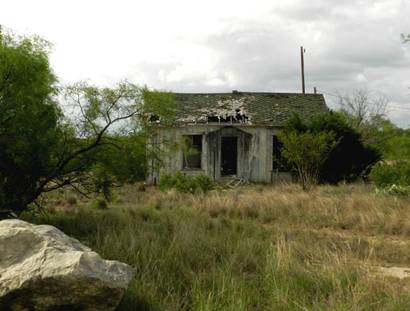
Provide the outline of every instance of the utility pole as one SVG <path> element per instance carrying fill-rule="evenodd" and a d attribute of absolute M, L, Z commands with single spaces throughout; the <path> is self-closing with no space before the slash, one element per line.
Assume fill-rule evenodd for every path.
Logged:
<path fill-rule="evenodd" d="M 302 87 L 302 94 L 305 94 L 305 85 L 304 68 L 304 56 L 305 50 L 302 45 L 300 48 L 301 62 L 301 71 Z"/>

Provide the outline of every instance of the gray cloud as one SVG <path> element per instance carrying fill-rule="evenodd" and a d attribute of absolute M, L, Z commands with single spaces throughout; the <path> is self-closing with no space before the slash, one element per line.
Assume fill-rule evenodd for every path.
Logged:
<path fill-rule="evenodd" d="M 181 91 L 229 91 L 233 89 L 256 91 L 300 91 L 300 77 L 299 46 L 303 44 L 308 51 L 305 55 L 307 87 L 310 92 L 315 85 L 322 92 L 343 94 L 361 88 L 382 92 L 391 99 L 390 117 L 401 126 L 410 126 L 410 109 L 399 109 L 410 103 L 410 44 L 403 44 L 400 39 L 400 32 L 410 32 L 410 24 L 407 17 L 410 13 L 408 1 L 365 0 L 361 1 L 335 1 L 316 0 L 312 1 L 290 1 L 288 5 L 272 7 L 268 15 L 259 21 L 234 18 L 224 20 L 225 26 L 222 30 L 204 37 L 195 38 L 195 42 L 215 56 L 208 72 L 192 72 L 188 70 L 178 79 L 170 81 L 165 78 L 183 66 L 183 59 L 166 63 L 141 63 L 135 67 L 145 74 L 147 83 L 157 87 Z M 335 107 L 336 99 L 327 95 L 328 105 Z"/>
<path fill-rule="evenodd" d="M 312 91 L 315 85 L 320 92 L 345 94 L 361 87 L 384 93 L 391 99 L 390 117 L 401 126 L 410 126 L 410 43 L 404 45 L 400 39 L 400 33 L 410 33 L 410 0 L 345 0 L 341 1 L 319 0 L 290 0 L 282 1 L 260 0 L 214 0 L 200 1 L 180 0 L 176 1 L 152 0 L 82 1 L 78 0 L 64 1 L 42 0 L 41 4 L 28 0 L 5 1 L 0 12 L 0 18 L 5 25 L 20 33 L 32 33 L 41 35 L 55 43 L 55 49 L 50 60 L 61 82 L 71 82 L 87 79 L 92 83 L 113 85 L 118 80 L 126 79 L 155 88 L 185 92 L 215 92 L 236 90 L 300 92 L 300 71 L 299 46 L 303 45 L 307 51 L 305 55 L 307 91 Z M 335 96 L 325 95 L 329 106 L 335 107 Z"/>

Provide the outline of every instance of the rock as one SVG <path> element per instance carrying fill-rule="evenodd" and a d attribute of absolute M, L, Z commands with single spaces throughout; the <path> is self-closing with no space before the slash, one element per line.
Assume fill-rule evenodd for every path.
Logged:
<path fill-rule="evenodd" d="M 79 241 L 68 236 L 53 226 L 43 225 L 35 225 L 19 220 L 0 220 L 0 310 L 96 310 L 114 310 L 120 301 L 132 277 L 132 268 L 124 263 L 102 259 L 99 255 L 83 245 Z"/>

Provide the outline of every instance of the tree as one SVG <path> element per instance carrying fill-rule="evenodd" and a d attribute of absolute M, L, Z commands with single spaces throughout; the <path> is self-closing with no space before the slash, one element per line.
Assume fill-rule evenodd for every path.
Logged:
<path fill-rule="evenodd" d="M 307 190 L 313 185 L 317 183 L 322 165 L 326 160 L 330 152 L 337 144 L 332 133 L 326 132 L 315 133 L 310 131 L 300 132 L 296 131 L 286 131 L 279 136 L 283 144 L 282 154 L 289 163 L 294 166 L 303 189 Z"/>
<path fill-rule="evenodd" d="M 115 146 L 108 145 L 101 149 L 95 162 L 91 167 L 90 171 L 95 180 L 95 187 L 94 191 L 97 193 L 102 193 L 106 200 L 110 202 L 113 187 L 118 187 L 126 183 L 132 183 L 145 180 L 147 155 L 146 152 L 146 143 L 145 138 L 140 132 L 123 135 L 114 135 L 110 138 L 115 141 Z"/>
<path fill-rule="evenodd" d="M 376 148 L 382 144 L 387 137 L 382 133 L 388 122 L 387 115 L 388 98 L 384 94 L 371 93 L 365 89 L 358 89 L 351 94 L 347 94 L 339 97 L 339 104 L 341 108 L 341 111 L 349 125 L 354 129 L 361 134 L 363 142 Z"/>
<path fill-rule="evenodd" d="M 26 203 L 35 200 L 38 182 L 47 169 L 47 163 L 55 157 L 53 150 L 58 149 L 59 139 L 64 129 L 59 122 L 62 114 L 53 97 L 57 91 L 55 84 L 56 78 L 49 66 L 47 52 L 49 45 L 46 41 L 35 38 L 24 38 L 18 41 L 9 35 L 1 34 L 0 39 L 0 208 L 20 211 Z"/>
<path fill-rule="evenodd" d="M 308 152 L 314 152 L 322 149 L 315 144 L 319 142 L 309 142 L 309 139 L 313 139 L 312 135 L 327 134 L 331 135 L 336 142 L 328 152 L 323 160 L 318 163 L 319 165 L 314 175 L 317 180 L 322 183 L 336 183 L 342 181 L 352 181 L 368 173 L 373 164 L 377 162 L 380 158 L 380 153 L 375 148 L 365 145 L 362 140 L 361 134 L 349 125 L 343 113 L 330 112 L 318 115 L 309 120 L 304 123 L 296 114 L 290 119 L 284 129 L 284 133 L 297 133 L 300 137 L 300 144 L 298 152 L 308 154 L 308 159 L 312 157 Z M 309 150 L 309 144 L 313 145 L 315 150 Z M 305 133 L 310 133 L 307 138 L 301 136 Z M 291 162 L 297 172 L 294 159 Z M 288 159 L 292 155 L 286 155 Z M 281 139 L 287 140 L 286 136 Z M 297 148 L 296 142 L 294 148 Z"/>
<path fill-rule="evenodd" d="M 387 111 L 387 105 L 389 101 L 387 97 L 382 94 L 370 94 L 367 90 L 363 89 L 358 89 L 351 94 L 347 94 L 343 96 L 339 97 L 339 104 L 341 107 L 341 111 L 345 113 L 352 126 L 357 129 L 364 127 L 386 117 Z"/>
<path fill-rule="evenodd" d="M 93 186 L 93 177 L 89 170 L 96 162 L 100 152 L 108 146 L 112 147 L 117 145 L 110 135 L 110 131 L 115 127 L 121 128 L 122 122 L 135 116 L 141 103 L 141 89 L 125 82 L 114 88 L 98 88 L 82 83 L 69 87 L 65 95 L 68 101 L 67 110 L 71 109 L 70 114 L 80 116 L 76 118 L 65 118 L 55 99 L 57 93 L 56 78 L 50 67 L 48 59 L 48 43 L 37 38 L 25 38 L 19 39 L 10 35 L 1 34 L 0 39 L 0 211 L 8 210 L 19 214 L 31 203 L 37 204 L 39 197 L 43 194 L 69 185 L 83 193 Z"/>
<path fill-rule="evenodd" d="M 164 158 L 167 154 L 167 150 L 171 153 L 179 148 L 179 144 L 165 138 L 158 133 L 158 126 L 171 126 L 176 112 L 176 105 L 174 93 L 169 92 L 152 90 L 146 87 L 142 90 L 143 102 L 137 123 L 140 133 L 145 140 L 146 146 L 147 165 L 146 170 L 150 172 L 157 172 L 161 166 Z"/>
<path fill-rule="evenodd" d="M 360 177 L 367 175 L 372 167 L 381 157 L 380 153 L 377 149 L 363 141 L 363 135 L 352 127 L 349 124 L 344 115 L 336 112 L 331 112 L 319 115 L 312 118 L 308 124 L 308 129 L 316 133 L 325 132 L 332 132 L 338 143 L 336 147 L 331 151 L 328 157 L 321 167 L 319 180 L 322 182 L 336 183 L 342 181 L 353 181 Z"/>
<path fill-rule="evenodd" d="M 71 109 L 72 115 L 70 122 L 73 126 L 75 138 L 71 147 L 69 140 L 63 144 L 70 147 L 62 151 L 62 156 L 70 160 L 66 168 L 69 168 L 69 174 L 64 170 L 65 174 L 60 176 L 59 185 L 69 185 L 85 195 L 95 192 L 103 192 L 107 198 L 109 192 L 108 190 L 112 185 L 135 180 L 142 177 L 145 158 L 142 154 L 146 151 L 144 143 L 137 134 L 132 131 L 130 120 L 140 114 L 142 103 L 142 90 L 131 83 L 119 83 L 115 88 L 100 88 L 81 82 L 66 88 L 65 95 L 66 110 Z M 137 178 L 134 174 L 140 174 Z M 130 162 L 135 159 L 135 163 Z"/>

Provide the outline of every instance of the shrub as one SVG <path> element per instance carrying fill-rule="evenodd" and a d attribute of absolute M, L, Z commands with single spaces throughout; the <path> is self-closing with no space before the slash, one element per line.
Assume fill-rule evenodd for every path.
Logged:
<path fill-rule="evenodd" d="M 207 176 L 203 174 L 192 176 L 185 175 L 179 171 L 175 173 L 166 173 L 162 174 L 160 179 L 159 186 L 160 190 L 165 190 L 173 188 L 181 192 L 185 192 L 194 193 L 198 191 L 206 192 L 214 188 L 214 182 Z"/>
<path fill-rule="evenodd" d="M 212 190 L 215 188 L 215 184 L 211 178 L 203 174 L 201 174 L 194 177 L 195 181 L 197 184 L 198 188 L 205 192 Z"/>
<path fill-rule="evenodd" d="M 285 134 L 296 133 L 300 136 L 304 133 L 312 133 L 312 135 L 332 135 L 337 144 L 330 149 L 324 161 L 318 166 L 318 178 L 320 183 L 337 183 L 341 181 L 353 181 L 360 177 L 366 177 L 369 173 L 370 169 L 376 162 L 380 160 L 380 153 L 374 148 L 364 144 L 361 135 L 347 123 L 345 118 L 341 114 L 332 112 L 317 115 L 307 122 L 304 122 L 295 114 L 287 123 L 284 130 Z M 305 148 L 301 161 L 307 155 L 312 152 L 311 148 Z M 317 149 L 317 143 L 313 143 L 316 147 L 312 149 Z M 295 161 L 291 161 L 292 167 Z M 298 148 L 303 149 L 302 146 Z"/>
<path fill-rule="evenodd" d="M 108 207 L 108 205 L 107 200 L 106 200 L 103 198 L 97 198 L 91 203 L 91 207 L 95 209 L 107 209 Z"/>
<path fill-rule="evenodd" d="M 381 193 L 395 196 L 408 196 L 410 193 L 410 186 L 402 186 L 394 184 L 393 185 L 383 188 L 377 188 L 376 191 L 377 194 Z"/>
<path fill-rule="evenodd" d="M 371 146 L 364 144 L 361 134 L 349 125 L 342 114 L 331 112 L 313 117 L 310 121 L 309 128 L 315 132 L 332 132 L 335 138 L 338 142 L 337 146 L 331 151 L 327 159 L 322 166 L 319 179 L 323 182 L 336 183 L 344 180 L 350 182 L 355 180 L 360 177 L 366 176 L 370 173 L 370 168 L 381 158 L 380 154 L 376 149 Z"/>
<path fill-rule="evenodd" d="M 392 164 L 384 163 L 380 163 L 374 166 L 370 174 L 370 179 L 376 186 L 384 188 L 394 185 L 405 187 L 410 186 L 410 162 L 400 161 Z"/>
<path fill-rule="evenodd" d="M 332 133 L 325 132 L 313 133 L 309 131 L 302 133 L 295 131 L 287 132 L 280 135 L 280 138 L 283 144 L 283 149 L 282 154 L 287 161 L 293 165 L 297 173 L 300 182 L 301 182 L 303 189 L 307 189 L 318 180 L 320 169 L 327 158 L 330 152 L 337 144 Z"/>

